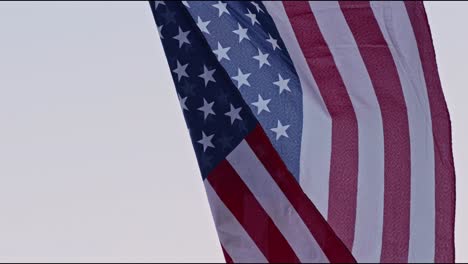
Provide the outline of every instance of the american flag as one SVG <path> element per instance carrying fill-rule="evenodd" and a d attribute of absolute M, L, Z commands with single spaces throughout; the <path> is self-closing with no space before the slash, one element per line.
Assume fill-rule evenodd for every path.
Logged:
<path fill-rule="evenodd" d="M 454 246 L 455 179 L 451 145 L 450 119 L 440 83 L 430 31 L 422 2 L 408 2 L 204 1 L 151 1 L 150 3 L 196 154 L 220 241 L 227 262 L 454 262 Z"/>

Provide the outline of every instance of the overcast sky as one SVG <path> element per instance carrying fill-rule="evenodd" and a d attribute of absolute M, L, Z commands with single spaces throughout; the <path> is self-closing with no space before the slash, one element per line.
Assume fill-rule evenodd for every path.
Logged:
<path fill-rule="evenodd" d="M 162 261 L 223 261 L 222 256 L 195 158 L 162 48 L 148 3 L 142 2 L 0 2 L 0 261 L 26 262 L 31 261 L 102 261 L 109 262 Z M 457 181 L 457 261 L 468 261 L 468 192 L 464 192 L 468 187 L 468 113 L 466 77 L 468 73 L 468 37 L 464 28 L 468 23 L 468 2 L 427 2 L 426 6 L 433 34 L 441 78 L 451 114 Z"/>

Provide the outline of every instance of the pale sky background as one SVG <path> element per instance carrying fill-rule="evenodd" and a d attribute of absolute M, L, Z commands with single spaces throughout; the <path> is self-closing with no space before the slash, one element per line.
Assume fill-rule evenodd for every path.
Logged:
<path fill-rule="evenodd" d="M 48 262 L 69 261 L 80 262 L 223 261 L 222 255 L 195 158 L 150 8 L 146 2 L 0 2 L 0 262 Z M 456 261 L 468 261 L 468 191 L 468 129 L 467 78 L 468 72 L 468 2 L 427 2 L 426 6 L 433 34 L 441 79 L 452 118 L 453 142 L 457 178 Z"/>

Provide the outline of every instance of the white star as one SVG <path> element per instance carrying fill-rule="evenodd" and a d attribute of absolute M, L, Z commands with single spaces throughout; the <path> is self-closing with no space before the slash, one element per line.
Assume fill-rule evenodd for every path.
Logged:
<path fill-rule="evenodd" d="M 242 109 L 242 107 L 236 108 L 235 109 L 231 103 L 230 106 L 230 111 L 226 113 L 225 114 L 225 115 L 230 117 L 231 122 L 231 126 L 233 124 L 236 119 L 241 120 L 243 120 L 242 119 L 239 114 Z"/>
<path fill-rule="evenodd" d="M 231 78 L 237 81 L 237 88 L 241 89 L 242 85 L 250 86 L 250 84 L 247 79 L 250 75 L 250 73 L 243 74 L 240 68 L 238 68 L 238 75 Z"/>
<path fill-rule="evenodd" d="M 210 33 L 207 28 L 207 25 L 212 21 L 202 21 L 200 17 L 198 17 L 198 20 L 197 25 L 200 29 L 201 31 L 206 33 L 209 34 L 210 34 Z"/>
<path fill-rule="evenodd" d="M 201 107 L 197 109 L 201 111 L 204 113 L 204 120 L 211 114 L 215 115 L 214 111 L 212 109 L 214 102 L 209 103 L 204 99 L 203 98 L 204 103 L 205 104 Z"/>
<path fill-rule="evenodd" d="M 217 8 L 219 11 L 219 16 L 220 18 L 223 13 L 225 13 L 230 14 L 228 10 L 227 9 L 227 3 L 224 3 L 220 1 L 218 1 L 218 3 L 213 5 L 213 7 Z"/>
<path fill-rule="evenodd" d="M 268 106 L 268 103 L 272 100 L 270 99 L 264 100 L 261 96 L 259 93 L 258 97 L 258 101 L 251 104 L 257 107 L 257 115 L 258 115 L 264 110 L 268 112 L 270 112 L 270 110 Z"/>
<path fill-rule="evenodd" d="M 160 5 L 165 5 L 164 1 L 154 1 L 154 7 L 155 5 L 154 9 L 156 10 L 159 6 Z"/>
<path fill-rule="evenodd" d="M 187 111 L 189 110 L 186 105 L 186 101 L 188 97 L 181 98 L 180 94 L 178 94 L 178 97 L 180 105 L 183 110 L 187 110 Z"/>
<path fill-rule="evenodd" d="M 199 77 L 204 79 L 205 87 L 207 86 L 207 85 L 210 81 L 215 82 L 216 82 L 214 78 L 213 79 L 213 75 L 215 71 L 215 69 L 211 70 L 208 70 L 206 66 L 204 64 L 204 71 L 203 73 L 199 75 Z"/>
<path fill-rule="evenodd" d="M 223 48 L 219 42 L 218 43 L 218 49 L 212 51 L 217 55 L 218 62 L 219 61 L 220 61 L 224 58 L 228 60 L 230 60 L 229 55 L 228 57 L 227 53 L 230 49 L 230 47 Z"/>
<path fill-rule="evenodd" d="M 281 49 L 277 42 L 276 38 L 275 40 L 269 33 L 269 38 L 266 40 L 272 44 L 272 47 L 274 51 L 276 48 Z"/>
<path fill-rule="evenodd" d="M 249 40 L 250 40 L 250 39 L 247 34 L 247 30 L 249 29 L 246 28 L 242 28 L 240 24 L 238 22 L 238 29 L 233 31 L 234 33 L 239 35 L 239 44 L 244 38 Z"/>
<path fill-rule="evenodd" d="M 164 39 L 164 37 L 162 33 L 162 29 L 164 25 L 160 25 L 162 26 L 158 26 L 158 32 L 161 39 Z"/>
<path fill-rule="evenodd" d="M 248 12 L 247 14 L 244 14 L 251 19 L 252 25 L 256 25 L 254 24 L 257 23 L 260 25 L 260 24 L 256 17 L 256 14 L 250 13 L 252 12 L 248 9 L 247 8 Z"/>
<path fill-rule="evenodd" d="M 182 2 L 186 7 L 190 8 L 190 6 L 188 2 L 189 1 L 182 1 Z"/>
<path fill-rule="evenodd" d="M 204 153 L 208 147 L 214 148 L 214 146 L 211 141 L 214 135 L 215 134 L 209 135 L 211 136 L 206 136 L 204 132 L 202 130 L 202 139 L 201 139 L 198 141 L 197 142 L 203 145 L 203 147 Z"/>
<path fill-rule="evenodd" d="M 173 38 L 178 40 L 179 42 L 179 49 L 185 43 L 190 44 L 190 43 L 187 37 L 190 32 L 191 31 L 186 31 L 184 32 L 179 26 L 179 31 L 178 35 L 174 36 Z"/>
<path fill-rule="evenodd" d="M 278 81 L 273 83 L 275 85 L 279 87 L 279 94 L 281 94 L 284 90 L 291 91 L 289 87 L 288 88 L 288 83 L 290 79 L 283 79 L 281 75 L 279 73 L 279 79 Z"/>
<path fill-rule="evenodd" d="M 266 65 L 271 66 L 267 59 L 269 55 L 270 54 L 265 53 L 265 54 L 262 53 L 260 49 L 258 49 L 259 54 L 257 56 L 253 56 L 253 58 L 259 61 L 259 68 L 261 68 L 264 64 L 268 64 Z"/>
<path fill-rule="evenodd" d="M 263 12 L 264 13 L 263 9 L 261 9 L 261 8 L 256 2 L 252 1 L 251 0 L 251 4 L 254 5 L 257 10 L 257 12 Z"/>
<path fill-rule="evenodd" d="M 289 127 L 291 125 L 285 125 L 284 127 L 278 119 L 277 127 L 275 128 L 271 128 L 270 130 L 276 133 L 276 140 L 277 140 L 282 136 L 289 138 L 289 137 L 286 131 Z"/>
<path fill-rule="evenodd" d="M 188 63 L 184 65 L 181 65 L 177 59 L 177 68 L 172 71 L 177 74 L 178 78 L 178 81 L 180 81 L 182 77 L 188 77 L 188 75 L 186 71 L 186 69 L 188 65 Z"/>

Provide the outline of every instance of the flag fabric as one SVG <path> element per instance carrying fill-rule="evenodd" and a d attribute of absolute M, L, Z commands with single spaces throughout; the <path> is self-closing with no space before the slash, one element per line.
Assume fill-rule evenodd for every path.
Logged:
<path fill-rule="evenodd" d="M 227 262 L 454 262 L 455 177 L 452 153 L 450 119 L 439 79 L 430 29 L 422 2 L 398 2 L 214 1 L 150 1 L 151 6 L 195 151 L 221 245 Z"/>

